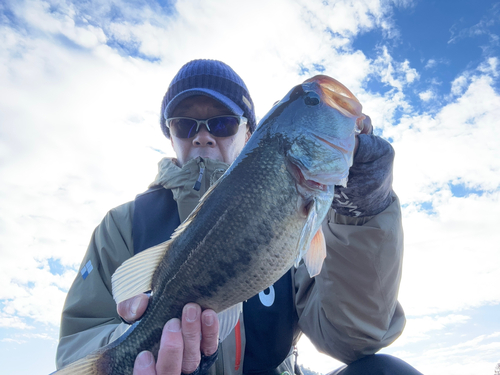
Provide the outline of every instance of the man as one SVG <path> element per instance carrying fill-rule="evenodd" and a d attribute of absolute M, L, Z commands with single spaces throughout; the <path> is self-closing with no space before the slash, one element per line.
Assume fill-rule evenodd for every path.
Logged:
<path fill-rule="evenodd" d="M 229 336 L 217 346 L 218 318 L 212 310 L 202 311 L 197 304 L 186 304 L 181 320 L 172 319 L 164 327 L 157 363 L 149 352 L 140 353 L 136 360 L 134 374 L 196 374 L 208 372 L 212 374 L 291 374 L 296 371 L 294 347 L 301 334 L 305 333 L 320 350 L 350 365 L 341 374 L 363 373 L 378 366 L 389 373 L 419 374 L 415 370 L 395 358 L 372 355 L 395 340 L 403 330 L 405 319 L 397 298 L 401 272 L 403 246 L 400 207 L 392 188 L 392 164 L 394 152 L 388 143 L 372 134 L 371 122 L 367 116 L 362 133 L 356 140 L 355 156 L 346 188 L 336 187 L 336 197 L 323 227 L 327 244 L 328 254 L 320 274 L 311 280 L 303 265 L 292 269 L 271 287 L 245 302 L 241 319 Z M 162 102 L 161 127 L 176 153 L 176 159 L 164 158 L 159 165 L 159 173 L 147 192 L 138 196 L 135 200 L 111 210 L 96 229 L 83 262 L 82 274 L 77 277 L 68 294 L 62 316 L 60 339 L 57 355 L 57 366 L 61 367 L 118 338 L 132 322 L 140 319 L 148 304 L 148 296 L 141 295 L 123 302 L 116 308 L 111 295 L 111 275 L 121 263 L 138 252 L 168 239 L 173 230 L 188 216 L 206 190 L 217 180 L 240 153 L 256 126 L 253 104 L 244 82 L 231 68 L 222 62 L 210 60 L 195 60 L 184 65 L 172 81 Z M 217 363 L 208 370 L 218 355 Z"/>

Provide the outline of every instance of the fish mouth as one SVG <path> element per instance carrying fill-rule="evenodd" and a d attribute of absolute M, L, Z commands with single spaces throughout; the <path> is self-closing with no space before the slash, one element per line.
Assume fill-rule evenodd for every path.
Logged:
<path fill-rule="evenodd" d="M 365 117 L 362 113 L 362 105 L 350 90 L 345 86 L 334 78 L 324 75 L 317 75 L 305 81 L 302 85 L 305 91 L 308 91 L 310 85 L 319 87 L 319 90 L 310 89 L 316 91 L 320 95 L 323 102 L 342 113 L 344 116 L 356 119 L 356 124 L 360 127 L 361 122 Z"/>
<path fill-rule="evenodd" d="M 307 218 L 317 203 L 317 200 L 323 200 L 332 194 L 333 186 L 325 184 L 315 180 L 306 178 L 300 166 L 290 161 L 287 161 L 286 165 L 289 172 L 295 180 L 295 184 L 298 195 L 297 206 L 297 211 L 303 218 Z"/>
<path fill-rule="evenodd" d="M 303 187 L 306 191 L 315 192 L 313 191 L 320 192 L 328 192 L 330 185 L 324 184 L 320 182 L 311 179 L 307 179 L 304 175 L 301 168 L 293 162 L 289 161 L 287 163 L 287 168 L 295 179 L 297 183 L 297 185 Z M 311 194 L 303 194 L 306 193 L 299 188 L 301 195 L 305 196 Z"/>

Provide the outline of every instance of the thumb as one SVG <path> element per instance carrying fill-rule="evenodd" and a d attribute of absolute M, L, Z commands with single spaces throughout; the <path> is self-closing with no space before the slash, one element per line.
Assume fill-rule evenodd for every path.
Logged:
<path fill-rule="evenodd" d="M 145 294 L 141 294 L 121 302 L 117 306 L 117 311 L 121 318 L 128 323 L 132 323 L 140 319 L 144 313 L 148 305 L 149 301 L 149 297 Z"/>
<path fill-rule="evenodd" d="M 366 117 L 362 120 L 361 125 L 361 130 L 360 134 L 372 134 L 373 132 L 373 128 L 372 124 L 371 119 L 368 115 L 364 114 L 362 114 Z"/>

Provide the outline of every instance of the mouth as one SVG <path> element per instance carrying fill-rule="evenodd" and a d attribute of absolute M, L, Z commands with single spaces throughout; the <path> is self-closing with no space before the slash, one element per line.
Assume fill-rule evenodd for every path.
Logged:
<path fill-rule="evenodd" d="M 296 189 L 299 195 L 297 202 L 297 209 L 302 217 L 307 218 L 317 203 L 318 199 L 321 201 L 325 200 L 325 197 L 333 197 L 333 186 L 321 183 L 311 179 L 307 179 L 299 166 L 290 161 L 286 163 L 289 172 L 295 180 Z"/>
<path fill-rule="evenodd" d="M 295 179 L 298 185 L 305 189 L 309 191 L 319 191 L 324 192 L 328 191 L 329 185 L 323 184 L 319 182 L 310 179 L 306 179 L 300 167 L 295 164 L 289 161 L 287 167 Z"/>

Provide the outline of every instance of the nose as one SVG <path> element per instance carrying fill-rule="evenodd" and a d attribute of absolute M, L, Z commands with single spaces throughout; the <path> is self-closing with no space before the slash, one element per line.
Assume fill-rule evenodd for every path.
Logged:
<path fill-rule="evenodd" d="M 213 147 L 216 145 L 216 141 L 214 136 L 208 132 L 208 131 L 205 124 L 201 124 L 198 132 L 195 136 L 192 141 L 194 146 L 203 147 Z"/>

